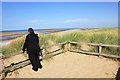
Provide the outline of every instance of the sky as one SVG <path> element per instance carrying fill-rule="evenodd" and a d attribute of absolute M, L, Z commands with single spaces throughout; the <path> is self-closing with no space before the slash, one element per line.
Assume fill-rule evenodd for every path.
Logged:
<path fill-rule="evenodd" d="M 24 30 L 30 27 L 31 27 L 35 29 L 47 29 L 64 28 L 98 28 L 117 27 L 118 25 L 118 3 L 116 2 L 2 2 L 2 30 Z"/>
<path fill-rule="evenodd" d="M 119 0 L 0 0 L 3 2 L 119 2 Z"/>

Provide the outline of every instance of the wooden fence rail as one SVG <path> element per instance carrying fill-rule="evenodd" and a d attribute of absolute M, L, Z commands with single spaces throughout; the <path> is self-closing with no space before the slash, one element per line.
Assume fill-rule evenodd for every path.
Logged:
<path fill-rule="evenodd" d="M 84 54 L 91 55 L 100 56 L 108 58 L 116 59 L 120 59 L 120 56 L 115 55 L 111 55 L 105 54 L 104 53 L 100 54 L 95 52 L 89 52 L 77 50 L 70 50 L 70 52 L 74 52 Z"/>
<path fill-rule="evenodd" d="M 85 43 L 73 42 L 68 42 L 72 44 L 85 45 L 95 46 L 99 46 L 110 47 L 120 47 L 120 45 L 114 45 L 106 44 L 98 43 L 100 44 L 94 43 Z"/>
<path fill-rule="evenodd" d="M 94 43 L 85 43 L 73 42 L 68 42 L 71 44 L 84 45 L 94 46 L 98 46 L 98 53 L 101 53 L 102 51 L 102 47 L 111 47 L 120 48 L 120 45 L 114 45 L 106 44 L 98 43 L 100 44 Z"/>
<path fill-rule="evenodd" d="M 52 45 L 45 46 L 41 46 L 41 50 L 45 50 L 44 49 L 59 45 L 67 45 L 68 49 L 67 47 L 67 50 L 62 49 L 64 50 L 61 51 L 59 52 L 56 51 L 60 51 L 58 50 L 51 52 L 50 53 L 54 53 L 53 55 L 54 56 L 58 55 L 59 54 L 63 53 L 67 51 L 79 53 L 91 55 L 101 56 L 110 58 L 119 59 L 120 59 L 120 56 L 116 55 L 110 55 L 102 53 L 101 53 L 103 45 L 105 47 L 115 47 L 120 48 L 120 45 L 115 45 L 105 44 L 99 43 L 101 44 L 91 43 L 86 43 L 72 42 L 65 42 L 61 43 L 57 43 Z M 94 52 L 89 52 L 78 50 L 74 50 L 70 49 L 71 44 L 84 45 L 94 46 L 98 46 L 99 48 L 99 52 L 98 53 Z M 9 66 L 4 69 L 1 74 L 2 74 L 2 75 L 4 79 L 7 72 L 15 70 L 17 68 L 21 67 L 25 65 L 30 64 L 30 61 L 28 60 L 24 61 L 23 61 L 18 64 L 19 63 L 13 63 Z M 14 55 L 18 54 L 17 55 L 20 53 L 17 53 L 15 54 Z M 53 52 L 58 52 L 57 53 L 55 53 Z M 11 56 L 6 56 L 8 57 L 12 56 L 10 55 Z M 5 59 L 5 56 L 4 57 Z"/>

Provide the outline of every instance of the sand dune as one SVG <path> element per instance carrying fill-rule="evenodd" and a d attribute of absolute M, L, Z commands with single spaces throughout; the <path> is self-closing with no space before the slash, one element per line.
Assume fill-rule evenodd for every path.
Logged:
<path fill-rule="evenodd" d="M 38 72 L 34 72 L 31 68 L 33 67 L 30 65 L 18 70 L 8 74 L 7 77 L 8 78 L 114 78 L 118 68 L 118 63 L 116 61 L 106 58 L 99 58 L 96 56 L 92 56 L 83 54 L 68 52 L 64 52 L 66 53 L 63 53 L 54 57 L 51 61 L 48 62 L 44 60 L 42 61 L 43 67 L 41 70 L 40 68 Z M 4 59 L 5 66 L 9 65 L 11 61 L 12 62 L 18 62 L 22 60 L 23 60 L 27 59 L 23 56 L 23 54 L 19 55 L 17 55 L 5 60 Z"/>

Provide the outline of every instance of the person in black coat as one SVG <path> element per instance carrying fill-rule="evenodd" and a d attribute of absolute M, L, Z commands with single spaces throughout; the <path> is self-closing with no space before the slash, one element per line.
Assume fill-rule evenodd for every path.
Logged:
<path fill-rule="evenodd" d="M 42 66 L 39 59 L 39 54 L 40 50 L 39 43 L 39 38 L 37 34 L 35 34 L 33 29 L 31 28 L 29 28 L 28 31 L 28 35 L 26 37 L 24 45 L 21 51 L 19 52 L 24 53 L 27 48 L 27 53 L 30 61 L 33 67 L 32 69 L 35 71 L 39 71 L 38 70 L 39 67 L 41 70 Z"/>

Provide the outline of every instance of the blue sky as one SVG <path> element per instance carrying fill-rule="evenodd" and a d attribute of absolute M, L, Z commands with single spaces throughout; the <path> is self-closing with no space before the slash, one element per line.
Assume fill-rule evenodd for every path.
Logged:
<path fill-rule="evenodd" d="M 117 27 L 118 25 L 118 3 L 116 2 L 2 2 L 2 20 L 3 18 L 2 30 L 15 30 L 26 29 L 30 27 L 34 28 L 35 29 L 59 28 L 92 28 L 99 27 L 97 28 L 110 27 Z"/>

